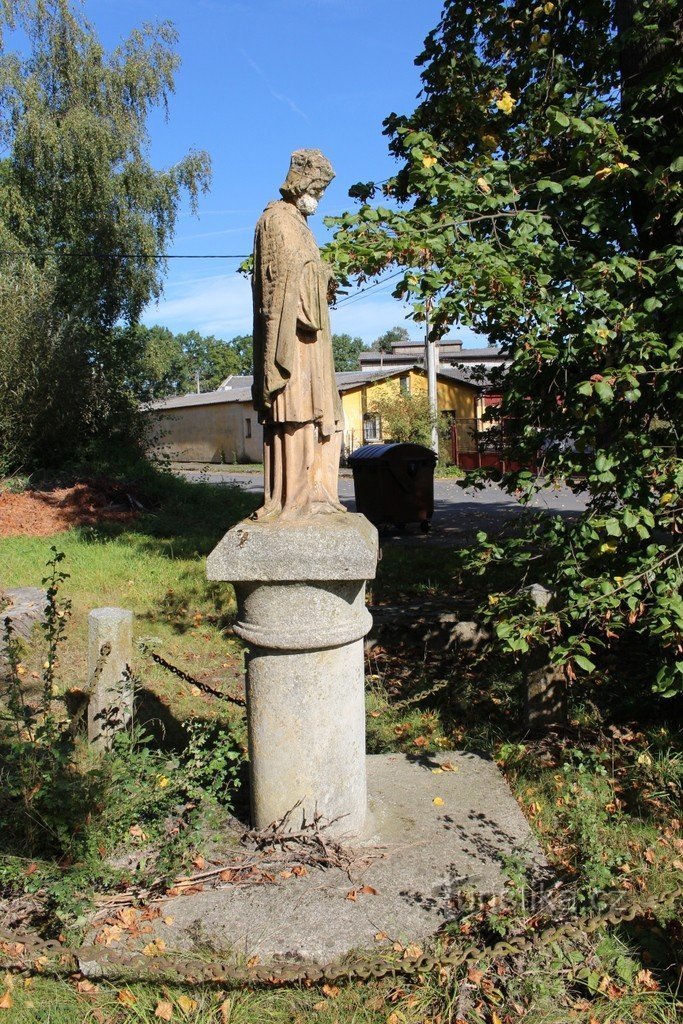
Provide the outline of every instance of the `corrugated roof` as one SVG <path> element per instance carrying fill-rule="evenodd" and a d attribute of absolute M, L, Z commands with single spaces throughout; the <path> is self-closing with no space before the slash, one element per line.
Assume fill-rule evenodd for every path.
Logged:
<path fill-rule="evenodd" d="M 161 410 L 224 403 L 244 402 L 251 403 L 252 399 L 251 386 L 232 387 L 224 388 L 200 394 L 190 394 L 183 396 L 173 396 L 169 398 L 149 403 L 143 408 L 150 410 Z M 411 369 L 424 375 L 424 367 L 416 364 L 400 369 L 388 369 L 372 371 L 355 371 L 341 372 L 334 374 L 339 392 L 345 392 L 372 382 L 393 378 Z M 469 378 L 468 368 L 457 369 L 449 367 L 440 367 L 437 376 L 450 380 L 455 380 L 471 387 L 479 386 Z M 240 377 L 232 380 L 252 380 L 252 378 Z"/>
<path fill-rule="evenodd" d="M 217 390 L 221 391 L 226 390 L 232 390 L 240 388 L 250 388 L 253 383 L 253 375 L 231 375 L 221 382 Z"/>
<path fill-rule="evenodd" d="M 220 390 L 196 394 L 191 394 L 183 396 L 174 396 L 146 404 L 143 409 L 150 410 L 161 410 L 214 404 L 240 402 L 252 402 L 251 387 L 248 388 L 238 388 L 230 390 Z"/>

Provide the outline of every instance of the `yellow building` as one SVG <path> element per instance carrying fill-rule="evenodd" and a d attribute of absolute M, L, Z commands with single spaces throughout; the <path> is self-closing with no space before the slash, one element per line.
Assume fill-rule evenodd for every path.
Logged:
<path fill-rule="evenodd" d="M 392 439 L 385 436 L 381 417 L 377 410 L 378 399 L 385 395 L 402 391 L 414 394 L 427 392 L 427 375 L 421 367 L 416 366 L 408 369 L 338 373 L 336 377 L 342 400 L 344 415 L 344 451 L 348 454 L 364 443 L 381 443 Z M 480 388 L 469 381 L 465 375 L 451 368 L 440 370 L 437 375 L 437 399 L 438 411 L 454 419 L 474 419 L 477 415 Z"/>
<path fill-rule="evenodd" d="M 150 446 L 153 453 L 178 462 L 261 462 L 263 435 L 251 402 L 251 377 L 232 377 L 223 382 L 217 391 L 170 398 L 149 404 L 146 408 Z M 381 418 L 377 410 L 377 400 L 383 394 L 402 391 L 413 393 L 427 392 L 426 372 L 418 366 L 409 369 L 343 372 L 335 374 L 344 410 L 344 455 L 365 443 L 380 443 L 391 439 L 384 436 Z M 438 411 L 459 420 L 474 420 L 477 415 L 480 389 L 457 370 L 447 368 L 437 374 Z"/>

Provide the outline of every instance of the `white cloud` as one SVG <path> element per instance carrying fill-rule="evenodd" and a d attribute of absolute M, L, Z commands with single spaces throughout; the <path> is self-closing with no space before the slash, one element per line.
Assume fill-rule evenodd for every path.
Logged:
<path fill-rule="evenodd" d="M 233 273 L 215 275 L 197 280 L 178 281 L 169 286 L 166 293 L 155 305 L 148 307 L 142 320 L 149 325 L 159 323 L 178 333 L 190 330 L 196 330 L 205 335 L 213 335 L 227 339 L 239 334 L 250 333 L 252 329 L 252 307 L 250 283 L 240 275 Z"/>

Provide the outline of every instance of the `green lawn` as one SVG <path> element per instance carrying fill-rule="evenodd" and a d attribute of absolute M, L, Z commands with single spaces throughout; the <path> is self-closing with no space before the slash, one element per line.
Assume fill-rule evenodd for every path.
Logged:
<path fill-rule="evenodd" d="M 508 864 L 509 896 L 499 903 L 469 909 L 447 928 L 449 948 L 492 945 L 502 936 L 531 935 L 572 908 L 589 916 L 617 896 L 648 898 L 668 888 L 683 871 L 680 806 L 683 759 L 678 728 L 669 721 L 666 706 L 649 701 L 637 724 L 619 717 L 599 685 L 573 695 L 567 733 L 532 741 L 520 721 L 523 666 L 500 662 L 496 657 L 450 652 L 399 622 L 381 633 L 368 662 L 368 749 L 422 752 L 453 747 L 476 750 L 498 761 L 562 883 L 556 904 L 539 904 L 520 864 Z M 117 1024 L 161 1020 L 248 1024 L 319 1021 L 323 1024 L 513 1024 L 673 1023 L 681 1018 L 675 964 L 683 938 L 674 909 L 639 915 L 631 925 L 583 932 L 524 954 L 404 980 L 264 990 L 145 982 L 84 984 L 78 974 L 62 981 L 35 974 L 0 974 L 0 1022 L 70 1024 L 82 1021 Z M 242 648 L 229 631 L 235 608 L 231 587 L 206 582 L 203 560 L 227 528 L 250 512 L 256 502 L 240 489 L 185 482 L 147 472 L 136 490 L 148 510 L 132 524 L 68 531 L 46 539 L 17 538 L 0 541 L 0 585 L 39 585 L 53 545 L 66 556 L 62 565 L 71 575 L 59 592 L 73 604 L 58 667 L 59 687 L 68 690 L 84 685 L 87 614 L 92 607 L 113 604 L 134 609 L 136 635 L 199 680 L 233 692 L 242 681 Z M 45 929 L 76 939 L 92 888 L 111 889 L 130 882 L 104 866 L 105 855 L 126 846 L 131 826 L 141 823 L 154 841 L 189 792 L 197 794 L 186 817 L 191 827 L 157 856 L 153 870 L 169 875 L 191 862 L 220 827 L 225 808 L 211 796 L 212 772 L 230 774 L 237 762 L 214 764 L 201 736 L 192 761 L 177 745 L 129 742 L 98 766 L 79 739 L 66 774 L 50 762 L 43 784 L 47 806 L 29 790 L 29 807 L 38 807 L 54 828 L 61 816 L 70 826 L 62 838 L 35 839 L 35 821 L 15 830 L 17 803 L 0 823 L 0 929 L 3 898 L 37 890 L 49 896 Z M 470 619 L 475 601 L 470 582 L 459 577 L 457 556 L 440 548 L 387 547 L 370 594 L 376 604 L 396 606 L 442 603 Z M 228 731 L 223 742 L 240 758 L 244 748 L 244 717 L 240 709 L 203 693 L 139 655 L 135 667 L 141 685 L 177 724 L 194 718 Z M 26 669 L 40 675 L 41 643 L 21 653 Z M 447 679 L 450 685 L 420 699 L 438 679 Z M 12 761 L 0 767 L 11 789 Z M 0 757 L 17 754 L 12 744 L 0 748 Z M 395 706 L 408 696 L 417 698 L 408 708 Z M 0 793 L 0 817 L 8 810 Z"/>

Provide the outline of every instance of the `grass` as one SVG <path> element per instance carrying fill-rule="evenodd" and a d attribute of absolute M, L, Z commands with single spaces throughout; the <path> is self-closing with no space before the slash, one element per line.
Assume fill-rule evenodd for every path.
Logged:
<path fill-rule="evenodd" d="M 425 752 L 458 747 L 496 758 L 562 883 L 558 896 L 533 889 L 521 864 L 508 864 L 508 895 L 498 903 L 463 910 L 444 938 L 454 949 L 473 941 L 480 946 L 541 927 L 572 910 L 591 915 L 616 896 L 655 896 L 681 874 L 683 853 L 679 819 L 683 778 L 682 738 L 666 704 L 640 701 L 638 722 L 624 719 L 624 706 L 599 683 L 572 696 L 568 730 L 534 741 L 521 726 L 523 665 L 500 661 L 484 652 L 451 649 L 438 635 L 429 640 L 431 608 L 447 607 L 470 619 L 475 598 L 470 582 L 459 577 L 457 556 L 441 548 L 387 546 L 371 593 L 374 605 L 411 605 L 410 630 L 403 619 L 383 626 L 368 663 L 368 749 Z M 631 925 L 580 934 L 525 954 L 409 980 L 278 990 L 229 992 L 213 986 L 87 983 L 77 974 L 64 982 L 40 976 L 0 975 L 0 1022 L 70 1024 L 83 1020 L 115 1024 L 166 1019 L 212 1024 L 308 1023 L 335 1024 L 518 1024 L 619 1024 L 675 1024 L 681 1012 L 674 964 L 683 944 L 683 932 L 673 912 L 641 915 Z M 58 672 L 66 688 L 84 684 L 87 613 L 92 607 L 115 603 L 135 610 L 137 637 L 156 637 L 157 650 L 198 677 L 229 688 L 242 672 L 242 651 L 226 630 L 235 611 L 231 588 L 207 583 L 202 561 L 225 530 L 252 509 L 254 501 L 240 489 L 190 483 L 143 473 L 138 489 L 150 511 L 131 525 L 69 531 L 47 540 L 16 538 L 0 542 L 0 580 L 6 585 L 40 584 L 51 543 L 64 553 L 69 579 L 62 590 L 73 602 L 73 613 Z M 141 815 L 153 838 L 189 783 L 179 751 L 126 745 L 110 762 L 110 777 L 101 781 L 104 805 L 99 826 L 90 825 L 92 843 L 112 846 Z M 143 683 L 176 722 L 198 717 L 233 730 L 239 744 L 244 734 L 241 714 L 142 659 L 136 667 Z M 67 869 L 45 862 L 44 884 L 54 890 L 55 907 L 73 918 L 74 890 L 59 891 L 70 871 L 83 888 L 102 883 L 102 876 L 87 877 L 96 858 L 91 853 Z M 197 829 L 170 853 L 167 868 L 195 856 Z M 220 832 L 222 809 L 210 801 L 197 828 Z M 418 697 L 444 678 L 449 684 L 431 696 Z M 35 650 L 22 653 L 28 668 L 40 653 Z M 80 771 L 88 769 L 87 752 L 79 749 Z M 412 696 L 417 702 L 401 709 L 396 703 Z"/>

